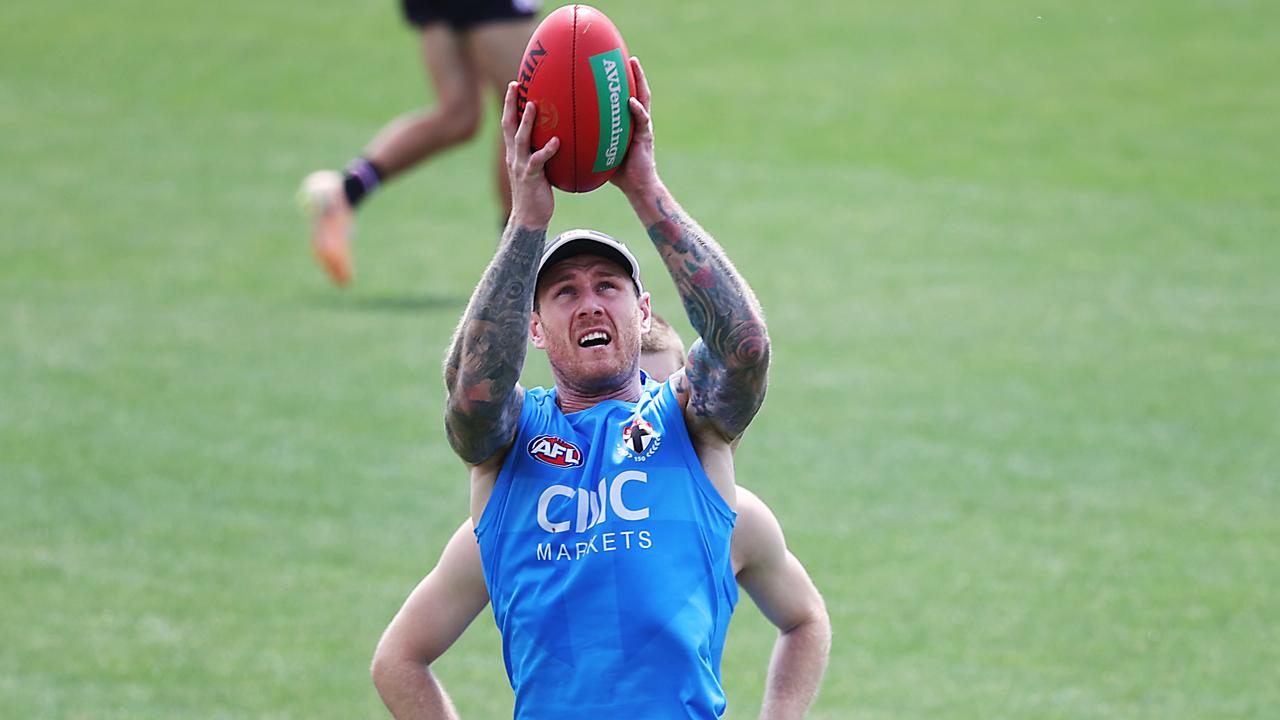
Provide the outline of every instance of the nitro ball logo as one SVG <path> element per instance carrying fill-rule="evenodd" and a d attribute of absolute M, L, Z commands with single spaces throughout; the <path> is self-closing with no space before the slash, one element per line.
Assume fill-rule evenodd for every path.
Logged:
<path fill-rule="evenodd" d="M 516 100 L 518 113 L 522 114 L 528 101 L 528 90 L 535 74 L 548 52 L 539 40 L 529 47 L 519 71 Z"/>
<path fill-rule="evenodd" d="M 565 468 L 576 467 L 582 464 L 582 453 L 578 447 L 556 436 L 542 435 L 532 440 L 529 444 L 527 450 L 530 456 L 546 464 L 556 467 Z"/>
<path fill-rule="evenodd" d="M 620 50 L 616 49 L 590 58 L 596 86 L 596 94 L 600 117 L 600 131 L 597 156 L 593 171 L 602 172 L 615 168 L 621 161 L 626 151 L 626 144 L 630 129 L 630 113 L 627 105 L 630 94 L 624 59 Z"/>

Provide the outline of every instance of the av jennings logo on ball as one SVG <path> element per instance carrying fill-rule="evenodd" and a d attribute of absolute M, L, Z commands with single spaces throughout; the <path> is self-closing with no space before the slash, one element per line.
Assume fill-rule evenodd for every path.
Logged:
<path fill-rule="evenodd" d="M 612 170 L 621 162 L 626 150 L 625 144 L 630 132 L 630 113 L 627 103 L 630 94 L 623 56 L 619 48 L 589 58 L 595 80 L 600 119 L 600 134 L 597 157 L 592 172 L 601 172 Z"/>

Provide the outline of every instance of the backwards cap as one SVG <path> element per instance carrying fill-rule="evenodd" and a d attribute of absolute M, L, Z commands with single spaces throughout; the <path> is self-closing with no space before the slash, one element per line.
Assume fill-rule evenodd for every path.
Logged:
<path fill-rule="evenodd" d="M 538 266 L 537 277 L 539 281 L 544 270 L 560 260 L 584 254 L 594 254 L 613 260 L 628 271 L 639 293 L 643 292 L 638 261 L 624 244 L 610 236 L 590 229 L 573 229 L 561 233 L 546 245 Z"/>

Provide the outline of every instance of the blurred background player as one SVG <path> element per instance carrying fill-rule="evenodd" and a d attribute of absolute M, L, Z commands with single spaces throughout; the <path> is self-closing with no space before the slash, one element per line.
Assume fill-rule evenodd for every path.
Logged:
<path fill-rule="evenodd" d="M 401 0 L 404 16 L 419 32 L 424 62 L 436 94 L 436 104 L 429 109 L 400 116 L 381 129 L 360 156 L 351 161 L 343 172 L 322 169 L 305 177 L 299 194 L 312 219 L 311 242 L 316 258 L 335 284 L 348 285 L 353 274 L 350 244 L 355 210 L 377 187 L 437 153 L 470 139 L 481 124 L 485 88 L 492 89 L 501 99 L 520 62 L 525 46 L 536 25 L 536 15 L 542 0 Z M 511 210 L 510 189 L 500 145 L 495 165 L 497 190 L 505 219 Z"/>
<path fill-rule="evenodd" d="M 730 545 L 734 577 L 778 631 L 767 675 L 760 716 L 772 720 L 798 720 L 804 717 L 817 694 L 827 662 L 831 639 L 831 623 L 822 598 L 802 564 L 787 548 L 782 528 L 772 510 L 758 497 L 739 484 L 737 488 L 737 517 Z M 456 720 L 459 714 L 431 668 L 489 603 L 473 522 L 468 516 L 449 539 L 436 566 L 415 587 L 380 639 L 370 668 L 374 682 L 386 706 L 397 720 Z M 680 335 L 655 312 L 651 317 L 651 328 L 641 339 L 640 367 L 652 381 L 660 383 L 685 366 L 685 348 Z"/>

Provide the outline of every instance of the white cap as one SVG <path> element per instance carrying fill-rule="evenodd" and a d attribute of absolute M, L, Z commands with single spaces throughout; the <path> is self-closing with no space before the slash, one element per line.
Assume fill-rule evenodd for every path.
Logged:
<path fill-rule="evenodd" d="M 643 292 L 638 261 L 624 244 L 610 236 L 590 229 L 574 229 L 563 232 L 545 245 L 536 276 L 540 278 L 543 270 L 554 262 L 581 254 L 596 254 L 614 260 L 628 271 L 639 293 Z"/>

